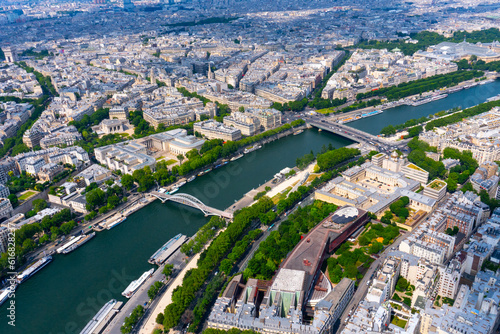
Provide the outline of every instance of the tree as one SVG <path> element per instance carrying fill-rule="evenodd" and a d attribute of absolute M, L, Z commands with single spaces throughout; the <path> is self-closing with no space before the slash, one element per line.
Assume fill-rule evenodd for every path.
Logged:
<path fill-rule="evenodd" d="M 396 285 L 396 290 L 400 292 L 405 292 L 409 285 L 409 282 L 403 277 L 399 277 L 399 278 Z"/>
<path fill-rule="evenodd" d="M 358 273 L 358 269 L 355 263 L 349 263 L 345 268 L 345 275 L 349 278 L 356 279 L 356 277 Z"/>
<path fill-rule="evenodd" d="M 317 163 L 320 169 L 321 170 L 325 170 L 334 167 L 344 161 L 354 157 L 360 154 L 360 152 L 358 149 L 354 149 L 342 147 L 342 148 L 331 150 L 317 156 Z"/>
<path fill-rule="evenodd" d="M 334 283 L 339 283 L 343 276 L 343 272 L 341 267 L 338 265 L 336 265 L 329 273 L 331 281 Z"/>
<path fill-rule="evenodd" d="M 8 198 L 10 201 L 13 207 L 17 207 L 18 205 L 18 201 L 19 203 L 17 196 L 14 194 L 10 194 L 8 197 Z"/>
<path fill-rule="evenodd" d="M 88 221 L 92 220 L 93 219 L 94 219 L 97 214 L 95 211 L 91 211 L 90 213 L 85 216 L 85 220 Z"/>
<path fill-rule="evenodd" d="M 43 244 L 49 241 L 50 239 L 49 235 L 48 234 L 44 234 L 40 237 L 39 242 L 41 244 Z"/>
<path fill-rule="evenodd" d="M 64 235 L 68 235 L 74 227 L 76 227 L 77 224 L 76 223 L 74 220 L 71 220 L 71 221 L 64 223 L 60 226 L 60 230 Z"/>
<path fill-rule="evenodd" d="M 116 195 L 113 195 L 108 197 L 107 202 L 108 208 L 111 209 L 115 208 L 120 202 L 120 198 Z"/>
<path fill-rule="evenodd" d="M 370 242 L 370 241 L 365 235 L 361 235 L 358 239 L 358 240 L 360 246 L 365 246 L 369 244 Z"/>
<path fill-rule="evenodd" d="M 459 231 L 459 227 L 458 226 L 454 226 L 452 230 L 452 228 L 447 228 L 445 231 L 445 233 L 452 236 L 456 235 Z"/>
<path fill-rule="evenodd" d="M 157 324 L 161 324 L 162 325 L 164 320 L 164 316 L 163 313 L 160 312 L 157 316 L 156 318 L 156 322 Z"/>
<path fill-rule="evenodd" d="M 128 190 L 129 190 L 133 187 L 134 181 L 133 177 L 131 175 L 127 174 L 126 174 L 122 176 L 121 182 L 124 187 Z"/>
<path fill-rule="evenodd" d="M 387 211 L 383 214 L 385 215 L 381 218 L 381 222 L 386 224 L 390 224 L 392 219 L 393 219 L 393 215 L 391 211 Z"/>
<path fill-rule="evenodd" d="M 173 271 L 174 266 L 171 264 L 166 264 L 163 269 L 162 272 L 166 277 L 167 278 L 169 278 Z"/>
<path fill-rule="evenodd" d="M 31 239 L 25 239 L 22 245 L 22 247 L 25 252 L 29 252 L 35 249 L 36 245 L 34 241 Z"/>
<path fill-rule="evenodd" d="M 43 199 L 36 199 L 32 202 L 33 210 L 38 213 L 39 212 L 48 207 L 47 202 Z"/>
<path fill-rule="evenodd" d="M 446 180 L 447 186 L 447 190 L 451 193 L 455 192 L 456 191 L 458 187 L 457 180 L 450 177 Z"/>
<path fill-rule="evenodd" d="M 149 166 L 145 166 L 143 169 L 135 170 L 132 175 L 135 181 L 139 184 L 138 191 L 141 192 L 147 191 L 149 189 L 154 185 L 154 178 L 152 174 L 151 169 Z"/>
<path fill-rule="evenodd" d="M 380 252 L 383 248 L 384 247 L 383 244 L 375 240 L 369 248 L 369 253 L 372 254 L 376 254 Z"/>
<path fill-rule="evenodd" d="M 87 193 L 86 196 L 87 205 L 92 209 L 102 206 L 105 203 L 106 195 L 103 190 L 102 190 L 98 188 Z"/>
<path fill-rule="evenodd" d="M 148 297 L 152 300 L 154 299 L 163 285 L 163 284 L 161 281 L 157 281 L 149 288 L 148 293 Z"/>
<path fill-rule="evenodd" d="M 60 233 L 59 228 L 56 226 L 52 226 L 50 229 L 51 236 L 51 240 L 53 241 L 56 240 Z"/>
<path fill-rule="evenodd" d="M 181 165 L 182 163 L 182 162 L 184 159 L 185 158 L 183 154 L 179 154 L 178 156 L 177 154 L 177 158 L 179 161 Z"/>
<path fill-rule="evenodd" d="M 121 333 L 126 334 L 131 332 L 134 326 L 144 314 L 145 311 L 143 306 L 142 305 L 138 305 L 132 312 L 129 317 L 126 317 L 124 323 L 121 327 L 120 329 Z"/>
<path fill-rule="evenodd" d="M 238 110 L 240 112 L 245 112 L 245 108 L 242 106 L 240 106 Z"/>
<path fill-rule="evenodd" d="M 192 240 L 191 240 L 188 242 L 183 244 L 180 248 L 181 253 L 182 253 L 188 256 L 191 254 L 193 245 L 194 245 L 194 241 Z"/>
<path fill-rule="evenodd" d="M 381 130 L 381 134 L 386 135 L 384 136 L 392 135 L 396 134 L 396 130 L 393 125 L 388 125 Z"/>
<path fill-rule="evenodd" d="M 94 189 L 98 188 L 98 186 L 96 182 L 93 182 L 85 188 L 85 192 L 87 193 Z"/>

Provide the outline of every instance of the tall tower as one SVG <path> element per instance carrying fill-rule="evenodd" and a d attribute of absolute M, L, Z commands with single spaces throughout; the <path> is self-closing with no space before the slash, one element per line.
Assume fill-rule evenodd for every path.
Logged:
<path fill-rule="evenodd" d="M 2 48 L 3 53 L 4 51 L 5 58 L 8 63 L 13 63 L 17 61 L 17 55 L 15 49 L 10 47 L 9 47 Z"/>
<path fill-rule="evenodd" d="M 130 10 L 134 9 L 135 5 L 134 4 L 131 0 L 122 0 L 121 5 L 124 10 Z"/>
<path fill-rule="evenodd" d="M 154 68 L 151 68 L 150 71 L 150 83 L 152 84 L 156 84 L 156 80 Z"/>

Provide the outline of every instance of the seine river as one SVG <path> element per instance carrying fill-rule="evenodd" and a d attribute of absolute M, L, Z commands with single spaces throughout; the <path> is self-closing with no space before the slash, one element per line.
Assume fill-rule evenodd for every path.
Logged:
<path fill-rule="evenodd" d="M 382 129 L 389 124 L 396 125 L 401 124 L 410 119 L 416 119 L 436 113 L 440 111 L 447 110 L 457 107 L 466 108 L 485 102 L 490 97 L 500 94 L 500 79 L 491 83 L 480 85 L 464 90 L 449 94 L 447 98 L 421 105 L 416 107 L 404 105 L 386 110 L 382 113 L 345 124 L 372 134 L 378 135 Z"/>

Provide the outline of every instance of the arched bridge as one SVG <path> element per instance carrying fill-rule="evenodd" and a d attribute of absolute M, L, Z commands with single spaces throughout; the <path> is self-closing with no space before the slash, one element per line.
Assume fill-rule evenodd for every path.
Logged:
<path fill-rule="evenodd" d="M 197 198 L 191 195 L 183 193 L 178 193 L 171 195 L 165 193 L 161 193 L 156 191 L 153 191 L 149 194 L 161 200 L 163 204 L 167 201 L 172 201 L 186 205 L 191 207 L 196 208 L 203 212 L 206 216 L 213 215 L 229 219 L 233 219 L 233 214 L 228 212 L 217 209 L 206 205 Z"/>

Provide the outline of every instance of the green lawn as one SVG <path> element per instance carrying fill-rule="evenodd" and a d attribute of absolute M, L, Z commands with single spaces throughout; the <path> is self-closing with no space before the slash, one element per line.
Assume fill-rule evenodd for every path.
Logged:
<path fill-rule="evenodd" d="M 168 160 L 166 162 L 167 165 L 171 165 L 177 162 L 176 160 L 172 159 Z"/>
<path fill-rule="evenodd" d="M 395 315 L 391 322 L 393 324 L 399 327 L 404 329 L 406 325 L 407 321 L 399 318 L 396 316 Z"/>
<path fill-rule="evenodd" d="M 322 114 L 327 114 L 332 113 L 334 112 L 334 108 L 326 108 L 324 109 L 319 109 L 315 111 Z"/>
<path fill-rule="evenodd" d="M 291 191 L 292 187 L 288 187 L 282 192 L 275 195 L 272 199 L 273 203 L 276 204 L 282 199 L 284 199 L 286 198 L 288 193 Z"/>
<path fill-rule="evenodd" d="M 19 201 L 24 201 L 32 196 L 36 194 L 36 192 L 34 191 L 27 191 L 19 197 L 18 198 Z"/>
<path fill-rule="evenodd" d="M 158 161 L 164 158 L 164 156 L 159 156 L 161 157 L 156 158 L 156 161 Z"/>

